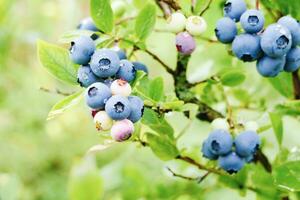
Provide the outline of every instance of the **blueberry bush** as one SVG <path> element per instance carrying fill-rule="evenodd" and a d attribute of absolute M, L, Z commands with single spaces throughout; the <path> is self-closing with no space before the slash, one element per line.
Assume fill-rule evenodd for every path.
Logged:
<path fill-rule="evenodd" d="M 166 163 L 168 173 L 176 178 L 185 180 L 194 184 L 222 185 L 238 191 L 241 196 L 246 198 L 250 191 L 258 199 L 298 199 L 300 190 L 300 164 L 298 143 L 292 139 L 298 130 L 286 132 L 287 119 L 299 123 L 300 109 L 300 51 L 298 46 L 300 41 L 299 2 L 292 0 L 258 0 L 254 1 L 238 0 L 160 0 L 128 1 L 91 0 L 89 4 L 90 8 L 90 16 L 82 20 L 77 27 L 61 36 L 59 45 L 38 40 L 38 57 L 43 67 L 59 80 L 73 86 L 73 93 L 58 92 L 66 97 L 55 104 L 49 113 L 48 119 L 55 118 L 79 104 L 86 104 L 86 111 L 95 127 L 100 143 L 89 149 L 81 164 L 73 169 L 70 176 L 69 191 L 71 199 L 104 199 L 102 191 L 106 183 L 97 172 L 94 156 L 122 143 L 138 146 L 140 150 L 150 148 L 155 156 Z M 152 198 L 142 192 L 136 191 L 136 199 L 143 197 Z M 192 167 L 196 172 L 191 174 L 182 169 Z M 177 199 L 167 194 L 160 199 Z M 211 130 L 207 136 L 203 130 Z M 199 199 L 206 199 L 199 194 Z M 81 127 L 88 126 L 82 122 Z M 193 137 L 186 136 L 194 133 Z"/>

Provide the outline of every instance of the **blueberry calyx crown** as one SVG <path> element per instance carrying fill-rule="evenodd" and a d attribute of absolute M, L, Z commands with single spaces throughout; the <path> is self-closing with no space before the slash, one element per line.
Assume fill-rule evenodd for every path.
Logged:
<path fill-rule="evenodd" d="M 280 49 L 284 49 L 288 46 L 289 42 L 289 39 L 284 35 L 280 36 L 276 41 L 277 47 Z"/>
<path fill-rule="evenodd" d="M 249 16 L 248 19 L 248 23 L 253 26 L 256 26 L 259 22 L 259 20 L 257 16 Z"/>
<path fill-rule="evenodd" d="M 115 111 L 118 113 L 122 113 L 124 110 L 124 104 L 120 102 L 117 102 L 114 106 Z"/>

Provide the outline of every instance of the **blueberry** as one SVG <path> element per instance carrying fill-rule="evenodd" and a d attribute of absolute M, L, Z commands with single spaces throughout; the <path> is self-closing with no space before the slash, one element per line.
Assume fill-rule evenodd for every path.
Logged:
<path fill-rule="evenodd" d="M 243 159 L 236 154 L 235 152 L 232 152 L 227 155 L 223 156 L 220 156 L 218 160 L 219 166 L 226 171 L 231 174 L 234 173 L 236 173 L 242 169 L 245 163 L 244 159 Z"/>
<path fill-rule="evenodd" d="M 208 145 L 208 149 L 214 154 L 219 155 L 225 155 L 229 153 L 231 151 L 233 143 L 232 137 L 229 132 L 219 129 L 220 130 L 215 130 L 211 132 L 207 140 Z"/>
<path fill-rule="evenodd" d="M 116 51 L 118 55 L 120 60 L 127 59 L 127 57 L 125 51 L 120 49 L 121 50 Z"/>
<path fill-rule="evenodd" d="M 130 138 L 134 131 L 134 126 L 132 122 L 130 120 L 124 119 L 125 120 L 115 122 L 111 129 L 111 135 L 114 140 L 118 142 L 122 142 L 128 140 Z"/>
<path fill-rule="evenodd" d="M 253 131 L 245 131 L 241 133 L 236 137 L 234 142 L 235 146 L 235 150 L 238 155 L 242 157 L 247 157 L 253 154 L 255 154 L 260 145 L 260 139 L 257 133 Z"/>
<path fill-rule="evenodd" d="M 120 67 L 116 75 L 117 78 L 124 80 L 128 82 L 129 82 L 135 79 L 136 71 L 134 67 L 133 68 L 133 63 L 127 60 L 121 60 L 120 63 Z"/>
<path fill-rule="evenodd" d="M 285 17 L 281 17 L 278 21 L 278 24 L 280 24 L 285 27 L 289 30 L 292 36 L 292 46 L 294 46 L 294 47 L 300 44 L 300 27 L 297 21 L 293 18 L 289 16 L 283 16 Z"/>
<path fill-rule="evenodd" d="M 107 101 L 105 106 L 105 110 L 110 117 L 115 120 L 121 120 L 125 119 L 129 117 L 131 111 L 130 107 L 130 103 L 126 96 L 116 95 L 114 96 L 113 96 Z"/>
<path fill-rule="evenodd" d="M 239 21 L 242 14 L 247 10 L 247 6 L 244 0 L 228 0 L 225 2 L 224 9 L 224 13 L 225 17 L 229 17 L 235 21 L 236 22 L 238 22 Z"/>
<path fill-rule="evenodd" d="M 232 44 L 232 50 L 233 52 L 237 57 L 245 62 L 250 62 L 256 60 L 260 57 L 262 56 L 262 51 L 260 45 L 260 37 L 256 35 L 246 34 L 248 33 L 244 34 L 243 34 L 236 36 Z"/>
<path fill-rule="evenodd" d="M 112 76 L 113 76 L 116 74 L 120 67 L 120 61 L 118 56 L 116 52 L 112 50 L 106 49 L 98 49 L 100 50 L 96 50 L 93 56 L 92 56 L 90 64 L 91 68 L 95 75 L 99 76 L 97 77 L 106 78 Z"/>
<path fill-rule="evenodd" d="M 102 81 L 101 80 L 101 79 L 94 75 L 92 71 L 91 70 L 89 65 L 85 66 L 80 66 L 79 70 L 78 68 L 78 73 L 77 80 L 81 87 L 87 87 L 96 82 Z"/>
<path fill-rule="evenodd" d="M 212 129 L 215 130 L 219 129 L 226 130 L 228 131 L 230 128 L 230 127 L 226 119 L 224 118 L 217 118 L 213 120 L 211 124 Z"/>
<path fill-rule="evenodd" d="M 131 112 L 128 118 L 128 119 L 134 123 L 138 121 L 142 118 L 144 110 L 144 103 L 142 99 L 136 96 L 129 96 L 128 99 L 130 103 Z"/>
<path fill-rule="evenodd" d="M 204 157 L 209 159 L 212 160 L 216 160 L 218 157 L 219 156 L 215 154 L 210 151 L 209 146 L 207 140 L 205 140 L 202 145 L 202 147 L 201 151 Z"/>
<path fill-rule="evenodd" d="M 263 56 L 263 57 L 259 59 L 256 65 L 257 69 L 257 70 L 262 76 L 267 77 L 274 77 L 278 75 L 283 69 L 285 64 L 285 57 L 273 58 L 267 56 Z"/>
<path fill-rule="evenodd" d="M 215 34 L 219 41 L 226 44 L 232 42 L 237 34 L 237 28 L 235 22 L 231 19 L 227 17 L 225 17 L 218 20 L 217 23 L 215 30 Z"/>
<path fill-rule="evenodd" d="M 176 35 L 176 47 L 178 51 L 179 52 L 183 55 L 189 55 L 194 51 L 196 47 L 196 43 L 193 37 L 187 32 L 181 32 Z"/>
<path fill-rule="evenodd" d="M 253 9 L 252 10 L 248 10 L 245 12 L 243 14 L 240 19 L 241 26 L 242 26 L 244 30 L 248 33 L 255 33 L 259 32 L 263 29 L 264 25 L 264 17 L 261 11 Z"/>
<path fill-rule="evenodd" d="M 108 78 L 104 80 L 103 83 L 110 88 L 112 83 L 114 82 L 114 80 L 110 78 Z"/>
<path fill-rule="evenodd" d="M 107 114 L 105 111 L 99 111 L 94 117 L 94 122 L 96 126 L 96 129 L 99 131 L 106 131 L 110 130 L 111 126 L 112 128 L 113 121 Z"/>
<path fill-rule="evenodd" d="M 199 16 L 189 16 L 186 23 L 186 29 L 190 34 L 194 36 L 198 36 L 205 32 L 207 28 L 207 24 L 204 18 Z"/>
<path fill-rule="evenodd" d="M 148 74 L 148 70 L 147 66 L 140 62 L 133 62 L 134 67 L 136 70 L 140 70 L 143 71 L 147 74 Z"/>
<path fill-rule="evenodd" d="M 283 26 L 279 24 L 273 24 L 269 26 L 268 26 L 264 32 L 263 33 L 261 39 L 261 47 L 265 54 L 266 54 L 270 57 L 281 57 L 287 53 L 291 48 L 292 42 L 292 38 L 291 34 L 289 30 Z"/>
<path fill-rule="evenodd" d="M 175 12 L 170 15 L 170 16 L 167 20 L 167 22 L 166 29 L 171 32 L 176 33 L 183 31 L 185 27 L 186 23 L 186 18 L 182 13 L 178 12 Z"/>
<path fill-rule="evenodd" d="M 111 97 L 111 92 L 109 88 L 104 84 L 100 82 L 98 82 L 89 86 L 86 90 L 85 99 L 86 97 L 86 102 L 89 107 L 93 109 L 103 109 L 107 100 Z"/>
<path fill-rule="evenodd" d="M 89 62 L 96 48 L 94 41 L 89 37 L 87 36 L 81 36 L 77 38 L 72 42 L 71 41 L 70 56 L 71 59 L 74 63 L 82 65 L 87 65 Z"/>
<path fill-rule="evenodd" d="M 131 94 L 132 90 L 132 89 L 129 83 L 128 82 L 121 79 L 116 79 L 118 80 L 113 81 L 111 84 L 110 88 L 113 95 L 117 95 L 128 96 Z"/>
<path fill-rule="evenodd" d="M 284 71 L 291 72 L 293 72 L 299 69 L 300 65 L 300 48 L 298 47 L 294 47 L 296 48 L 293 48 L 287 53 L 286 58 L 286 63 L 284 67 Z"/>
<path fill-rule="evenodd" d="M 91 17 L 86 17 L 88 18 L 83 19 L 80 23 L 77 28 L 80 30 L 88 30 L 96 32 L 100 31 L 99 30 L 96 26 Z"/>

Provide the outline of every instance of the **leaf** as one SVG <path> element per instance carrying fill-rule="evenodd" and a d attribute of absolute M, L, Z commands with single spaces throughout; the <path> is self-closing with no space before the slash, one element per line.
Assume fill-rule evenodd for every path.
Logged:
<path fill-rule="evenodd" d="M 288 98 L 293 98 L 293 89 L 292 78 L 291 73 L 281 72 L 277 77 L 273 78 L 268 78 L 268 79 L 274 88 L 282 95 Z"/>
<path fill-rule="evenodd" d="M 144 72 L 145 71 L 139 70 L 136 72 L 136 74 L 135 78 L 131 84 L 132 88 L 134 88 L 137 84 L 138 86 L 139 81 L 145 77 L 146 76 L 148 75 Z"/>
<path fill-rule="evenodd" d="M 245 81 L 246 77 L 244 73 L 240 71 L 234 70 L 235 71 L 231 71 L 224 73 L 221 77 L 221 81 L 223 85 L 233 87 L 239 85 Z"/>
<path fill-rule="evenodd" d="M 243 190 L 247 189 L 243 187 L 245 185 L 247 178 L 248 170 L 247 172 L 247 167 L 244 167 L 243 169 L 236 174 L 231 176 L 225 175 L 223 175 L 219 177 L 219 181 L 225 185 L 234 189 L 245 189 Z"/>
<path fill-rule="evenodd" d="M 157 102 L 162 100 L 164 92 L 164 88 L 163 79 L 160 77 L 158 77 L 156 78 L 152 80 L 151 80 L 149 88 L 149 97 Z"/>
<path fill-rule="evenodd" d="M 282 143 L 283 133 L 283 128 L 282 115 L 281 115 L 277 113 L 269 113 L 270 118 L 273 128 L 277 141 L 279 145 L 280 147 Z"/>
<path fill-rule="evenodd" d="M 275 168 L 273 175 L 275 183 L 278 187 L 284 190 L 291 192 L 299 192 L 300 190 L 300 162 L 299 160 L 297 161 L 288 162 Z"/>
<path fill-rule="evenodd" d="M 283 115 L 287 115 L 296 116 L 296 117 L 300 115 L 300 100 L 290 100 L 292 101 L 288 101 L 281 105 L 277 105 L 276 108 L 276 112 L 277 112 Z"/>
<path fill-rule="evenodd" d="M 41 63 L 51 74 L 60 80 L 73 85 L 78 85 L 77 80 L 77 72 L 78 66 L 72 63 L 69 57 L 69 54 L 67 50 L 58 46 L 50 44 L 46 42 L 40 40 L 37 44 L 38 48 L 38 56 Z"/>
<path fill-rule="evenodd" d="M 192 12 L 196 15 L 199 15 L 201 11 L 205 6 L 207 3 L 207 1 L 201 0 L 194 0 L 196 1 L 194 9 L 194 12 Z"/>
<path fill-rule="evenodd" d="M 184 101 L 178 100 L 176 101 L 172 101 L 163 103 L 162 106 L 163 109 L 180 110 L 181 110 L 184 104 Z"/>
<path fill-rule="evenodd" d="M 101 179 L 100 172 L 97 170 L 95 162 L 94 157 L 88 156 L 90 157 L 87 157 L 79 163 L 75 165 L 72 169 L 68 187 L 69 191 L 69 195 L 71 200 L 96 200 L 101 199 L 100 197 L 102 196 L 103 190 L 102 177 Z"/>
<path fill-rule="evenodd" d="M 154 111 L 148 108 L 147 107 L 144 111 L 144 114 L 142 119 L 142 123 L 148 126 L 153 130 L 155 131 L 160 135 L 165 135 L 172 139 L 174 138 L 174 131 L 172 127 L 169 124 L 162 116 L 158 116 L 158 114 Z"/>
<path fill-rule="evenodd" d="M 68 96 L 54 105 L 50 111 L 48 115 L 47 120 L 53 119 L 54 118 L 63 113 L 68 109 L 76 105 L 80 102 L 81 98 L 82 98 L 83 90 L 80 91 L 75 93 L 69 96 Z"/>
<path fill-rule="evenodd" d="M 135 25 L 135 32 L 137 36 L 140 40 L 145 40 L 149 35 L 153 29 L 155 25 L 156 17 L 156 9 L 155 5 L 151 4 L 147 4 L 140 12 L 137 17 Z"/>
<path fill-rule="evenodd" d="M 110 4 L 110 0 L 91 0 L 90 5 L 91 16 L 97 27 L 98 28 L 102 31 L 106 33 L 110 33 L 113 29 L 114 23 L 114 16 L 113 11 Z"/>
<path fill-rule="evenodd" d="M 64 43 L 70 43 L 75 39 L 83 35 L 88 36 L 90 36 L 94 34 L 94 32 L 93 31 L 85 30 L 76 30 L 74 31 L 75 30 L 71 31 L 65 33 L 60 37 L 59 42 Z"/>
<path fill-rule="evenodd" d="M 92 146 L 87 152 L 87 154 L 93 154 L 101 152 L 107 149 L 112 146 L 112 143 L 107 143 L 109 144 L 100 144 Z"/>
<path fill-rule="evenodd" d="M 163 135 L 158 136 L 151 133 L 146 133 L 147 141 L 148 142 L 150 147 L 156 156 L 158 156 L 160 159 L 165 161 L 174 159 L 176 157 L 179 155 L 179 152 L 177 148 L 176 147 L 175 143 L 171 140 L 167 136 Z"/>

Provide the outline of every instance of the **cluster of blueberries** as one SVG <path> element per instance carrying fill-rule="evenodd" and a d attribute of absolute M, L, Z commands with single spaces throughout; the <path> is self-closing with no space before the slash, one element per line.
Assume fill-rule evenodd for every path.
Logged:
<path fill-rule="evenodd" d="M 242 61 L 247 62 L 257 61 L 257 70 L 262 76 L 269 77 L 276 77 L 281 71 L 294 72 L 300 67 L 300 48 L 296 46 L 300 45 L 300 24 L 293 18 L 289 16 L 285 16 L 279 19 L 278 22 L 270 25 L 264 30 L 264 24 L 265 22 L 264 17 L 261 11 L 254 9 L 248 10 L 244 0 L 227 0 L 224 7 L 224 17 L 218 20 L 215 31 L 215 33 L 219 41 L 226 44 L 232 43 L 232 50 L 234 55 Z M 244 32 L 238 35 L 238 30 L 236 24 L 239 20 Z"/>
<path fill-rule="evenodd" d="M 256 131 L 252 130 L 247 130 L 239 134 L 234 140 L 231 134 L 227 130 L 220 128 L 213 130 L 209 135 L 207 139 L 203 142 L 202 147 L 202 152 L 203 156 L 211 160 L 217 160 L 220 167 L 226 171 L 231 174 L 236 173 L 242 169 L 245 163 L 249 163 L 253 161 L 255 155 L 260 145 L 260 139 Z"/>
<path fill-rule="evenodd" d="M 85 97 L 87 105 L 92 109 L 92 113 L 97 129 L 106 131 L 111 130 L 111 135 L 113 139 L 120 142 L 129 139 L 134 131 L 134 123 L 140 120 L 143 114 L 144 105 L 143 100 L 136 96 L 131 96 L 132 89 L 130 84 L 135 78 L 137 70 L 142 70 L 148 73 L 147 67 L 143 64 L 139 62 L 131 62 L 128 60 L 124 51 L 117 48 L 109 49 L 105 48 L 101 49 L 97 49 L 94 41 L 95 37 L 81 36 L 71 41 L 70 56 L 72 62 L 80 65 L 78 72 L 78 82 L 81 86 L 86 88 Z M 89 18 L 84 20 L 77 28 L 81 29 L 93 31 L 98 31 L 92 20 Z"/>
<path fill-rule="evenodd" d="M 194 36 L 198 36 L 205 32 L 207 28 L 207 24 L 203 17 L 197 16 L 190 16 L 186 19 L 185 15 L 180 12 L 173 12 L 167 20 L 167 30 L 171 32 L 176 33 L 176 47 L 178 51 L 179 52 L 183 55 L 189 55 L 194 51 L 196 47 L 196 43 L 193 37 Z"/>

